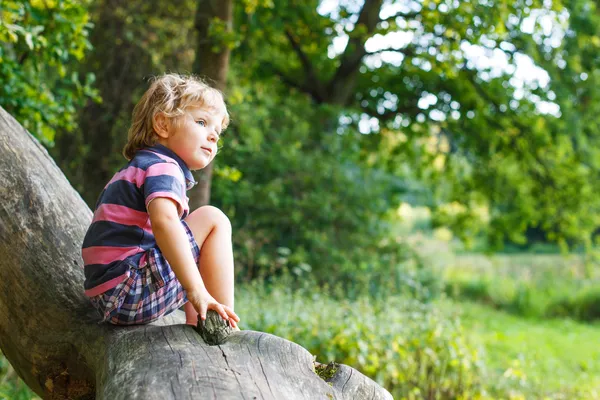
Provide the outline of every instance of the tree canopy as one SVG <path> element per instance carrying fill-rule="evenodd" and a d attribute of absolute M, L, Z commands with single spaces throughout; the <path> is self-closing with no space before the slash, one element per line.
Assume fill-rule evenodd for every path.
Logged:
<path fill-rule="evenodd" d="M 451 225 L 467 239 L 484 230 L 497 247 L 507 240 L 522 243 L 538 234 L 545 240 L 567 243 L 587 243 L 598 226 L 598 203 L 593 196 L 598 190 L 595 150 L 594 80 L 598 39 L 596 3 L 585 1 L 563 2 L 521 1 L 410 1 L 368 1 L 362 2 L 293 2 L 286 7 L 276 1 L 266 2 L 250 13 L 240 10 L 238 30 L 243 36 L 235 55 L 251 79 L 283 83 L 283 91 L 308 95 L 314 103 L 337 106 L 332 124 L 319 125 L 316 142 L 331 134 L 353 135 L 362 154 L 363 168 L 385 171 L 397 177 L 417 180 L 429 188 L 428 204 L 437 211 L 437 222 Z M 528 61 L 539 75 L 538 79 L 524 80 L 518 73 L 519 65 Z M 489 225 L 478 211 L 483 205 L 488 211 Z M 459 207 L 446 207 L 453 201 Z"/>
<path fill-rule="evenodd" d="M 57 130 L 64 129 L 70 132 L 77 127 L 77 112 L 87 97 L 95 98 L 96 94 L 91 85 L 94 83 L 94 75 L 81 75 L 72 67 L 82 60 L 91 47 L 87 37 L 92 27 L 87 9 L 89 2 L 72 0 L 26 1 L 5 0 L 0 8 L 0 94 L 0 104 L 47 144 L 52 143 Z"/>
<path fill-rule="evenodd" d="M 248 266 L 249 277 L 289 268 L 300 275 L 312 269 L 327 277 L 329 269 L 341 272 L 357 268 L 367 271 L 404 260 L 407 254 L 393 230 L 397 207 L 402 201 L 432 207 L 435 223 L 452 227 L 465 241 L 484 234 L 492 247 L 535 240 L 554 241 L 567 245 L 590 244 L 599 223 L 597 133 L 599 100 L 595 86 L 600 41 L 597 4 L 591 1 L 514 1 L 366 0 L 362 2 L 247 0 L 235 3 L 232 32 L 217 18 L 212 19 L 207 32 L 214 44 L 232 49 L 227 93 L 232 119 L 215 171 L 212 201 L 230 214 L 237 232 L 238 258 Z M 169 70 L 191 72 L 198 41 L 194 28 L 196 1 L 182 0 L 173 3 L 104 0 L 96 3 L 45 2 L 57 6 L 44 9 L 34 3 L 8 3 L 0 33 L 11 40 L 2 49 L 4 82 L 0 102 L 34 132 L 58 131 L 54 156 L 90 205 L 102 186 L 123 160 L 119 157 L 131 110 L 146 85 L 147 77 Z M 78 77 L 98 77 L 94 85 L 103 101 L 80 102 L 94 93 Z M 39 114 L 47 96 L 51 92 L 56 104 Z M 45 80 L 41 91 L 32 92 L 32 78 Z M 93 49 L 81 64 L 67 61 L 80 59 L 92 43 Z M 535 79 L 523 76 L 524 67 L 536 73 Z M 46 65 L 39 77 L 34 73 L 40 65 Z M 50 128 L 35 129 L 40 120 Z M 64 29 L 55 41 L 52 31 Z M 33 48 L 42 53 L 31 58 Z"/>

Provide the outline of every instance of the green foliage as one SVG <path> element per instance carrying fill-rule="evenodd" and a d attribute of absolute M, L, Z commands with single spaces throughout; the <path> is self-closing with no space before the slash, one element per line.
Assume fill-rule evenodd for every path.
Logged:
<path fill-rule="evenodd" d="M 594 321 L 600 319 L 600 283 L 596 265 L 591 276 L 582 256 L 573 256 L 568 258 L 558 255 L 553 256 L 529 255 L 506 255 L 493 257 L 492 262 L 484 257 L 460 256 L 454 264 L 445 267 L 444 290 L 447 295 L 457 299 L 465 299 L 482 303 L 514 314 L 528 317 L 547 318 L 559 317 L 576 319 L 583 321 Z"/>
<path fill-rule="evenodd" d="M 390 297 L 385 300 L 371 300 L 364 298 L 355 301 L 343 300 L 333 300 L 327 290 L 308 286 L 302 291 L 292 291 L 288 288 L 293 283 L 280 280 L 276 284 L 267 286 L 257 283 L 242 286 L 238 291 L 239 298 L 236 310 L 242 317 L 242 328 L 269 332 L 296 342 L 316 356 L 318 362 L 325 363 L 332 361 L 351 365 L 377 381 L 389 390 L 395 398 L 419 399 L 424 398 L 476 398 L 484 393 L 480 374 L 483 367 L 478 352 L 467 344 L 458 321 L 447 318 L 434 307 L 404 297 Z"/>
<path fill-rule="evenodd" d="M 548 320 L 526 319 L 495 310 L 483 305 L 461 302 L 445 302 L 438 305 L 449 318 L 460 318 L 465 336 L 471 345 L 483 349 L 481 356 L 486 363 L 487 373 L 483 378 L 486 383 L 486 391 L 495 399 L 597 399 L 600 395 L 600 366 L 596 361 L 600 355 L 600 350 L 590 344 L 600 340 L 600 330 L 597 325 L 582 324 L 571 320 L 559 319 Z"/>
<path fill-rule="evenodd" d="M 343 178 L 312 160 L 313 173 L 332 174 L 335 184 L 344 186 L 344 180 L 364 181 L 393 186 L 387 193 L 378 189 L 362 195 L 362 203 L 372 205 L 371 218 L 380 218 L 382 208 L 394 208 L 401 180 L 405 197 L 426 203 L 436 211 L 435 221 L 453 228 L 465 241 L 483 232 L 495 248 L 508 241 L 523 245 L 532 231 L 541 232 L 542 238 L 567 246 L 581 244 L 589 248 L 600 217 L 597 141 L 598 112 L 597 67 L 594 55 L 600 43 L 595 3 L 588 0 L 545 2 L 540 1 L 454 2 L 426 1 L 416 5 L 418 12 L 400 12 L 387 19 L 388 1 L 380 11 L 381 19 L 372 30 L 356 22 L 362 3 L 344 3 L 328 11 L 318 1 L 286 2 L 271 0 L 249 0 L 235 4 L 235 30 L 228 34 L 221 23 L 211 24 L 211 34 L 219 45 L 233 48 L 229 98 L 241 97 L 259 118 L 279 112 L 285 116 L 308 109 L 313 127 L 308 134 L 295 127 L 284 134 L 310 142 L 302 148 L 356 176 Z M 118 153 L 124 141 L 131 108 L 145 86 L 144 77 L 167 70 L 189 71 L 193 58 L 193 15 L 196 2 L 185 0 L 172 3 L 130 1 L 114 7 L 108 2 L 30 1 L 2 3 L 0 71 L 0 103 L 48 144 L 58 130 L 60 142 L 53 154 L 89 204 L 93 204 L 100 188 L 122 161 Z M 551 81 L 546 88 L 533 83 L 516 91 L 513 64 L 526 54 L 547 71 Z M 509 68 L 500 72 L 478 67 L 467 58 L 467 45 L 476 45 L 507 57 Z M 403 47 L 373 50 L 373 38 L 390 33 L 414 37 Z M 542 15 L 553 21 L 555 31 L 549 33 L 542 23 L 535 23 L 531 32 L 519 29 L 526 19 Z M 103 104 L 89 104 L 76 116 L 87 95 L 98 99 L 90 87 L 94 75 L 98 77 L 99 94 L 106 100 Z M 99 25 L 90 38 L 96 49 L 84 64 L 74 68 L 89 47 L 90 22 Z M 337 54 L 331 44 L 340 34 L 350 37 L 347 51 Z M 455 202 L 467 209 L 449 219 L 441 206 Z M 312 101 L 311 106 L 299 107 L 279 101 L 303 95 Z M 541 101 L 552 102 L 560 108 L 556 115 L 539 112 Z M 484 224 L 472 210 L 483 205 L 489 209 L 490 221 Z M 279 186 L 281 200 L 297 198 L 288 185 Z M 239 130 L 256 142 L 264 133 L 244 127 Z M 371 121 L 371 134 L 357 134 L 360 123 Z M 302 206 L 294 213 L 307 220 L 312 213 Z M 290 125 L 276 121 L 268 126 L 280 132 Z M 348 76 L 347 85 L 335 86 L 335 76 Z M 558 43 L 551 39 L 561 28 L 566 34 Z M 244 96 L 256 84 L 261 96 Z M 329 183 L 325 174 L 311 184 Z M 81 131 L 74 135 L 60 130 L 72 130 L 79 124 Z M 273 96 L 271 103 L 256 99 L 262 96 Z M 355 225 L 342 225 L 340 229 L 355 229 Z M 363 43 L 372 54 L 362 52 Z M 357 55 L 352 66 L 346 62 Z M 228 160 L 223 169 L 234 165 Z"/>
<path fill-rule="evenodd" d="M 454 89 L 463 97 L 465 87 L 473 92 L 469 102 L 474 105 L 471 115 L 452 122 L 446 135 L 450 143 L 448 168 L 443 171 L 443 180 L 448 183 L 455 199 L 464 204 L 480 203 L 483 197 L 490 208 L 491 220 L 487 232 L 494 247 L 501 247 L 505 239 L 522 244 L 528 240 L 526 233 L 534 229 L 544 232 L 543 239 L 560 243 L 564 247 L 578 243 L 591 247 L 592 235 L 600 221 L 600 204 L 596 195 L 599 189 L 598 146 L 598 89 L 595 83 L 598 78 L 598 60 L 590 55 L 596 53 L 600 35 L 598 13 L 593 11 L 598 5 L 589 1 L 552 2 L 551 9 L 541 8 L 535 12 L 553 22 L 552 30 L 543 28 L 542 23 L 535 23 L 531 33 L 511 28 L 508 32 L 486 37 L 486 47 L 497 48 L 499 43 L 511 61 L 516 59 L 518 53 L 527 54 L 550 75 L 549 85 L 543 88 L 536 83 L 525 85 L 519 94 L 509 85 L 511 74 L 491 78 L 489 72 L 463 72 L 464 81 Z M 541 101 L 552 102 L 560 108 L 556 114 L 544 114 L 537 107 Z M 528 9 L 520 9 L 516 21 L 522 22 Z M 566 34 L 558 43 L 553 39 L 562 32 Z"/>
<path fill-rule="evenodd" d="M 331 362 L 327 364 L 319 364 L 315 365 L 315 371 L 318 376 L 324 380 L 327 381 L 331 380 L 334 377 L 338 370 L 339 366 L 340 365 L 334 362 Z"/>
<path fill-rule="evenodd" d="M 268 86 L 255 81 L 251 88 L 232 90 L 229 101 L 234 122 L 224 138 L 215 173 L 218 178 L 213 182 L 212 195 L 214 204 L 223 209 L 233 222 L 236 256 L 239 264 L 244 266 L 243 277 L 248 279 L 280 274 L 282 270 L 290 270 L 299 276 L 311 274 L 323 281 L 340 281 L 348 283 L 348 288 L 362 280 L 372 280 L 378 274 L 377 287 L 383 291 L 391 285 L 385 285 L 412 255 L 409 249 L 390 238 L 388 210 L 405 189 L 403 181 L 375 168 L 366 168 L 360 157 L 360 135 L 356 133 L 322 135 L 323 131 L 336 116 L 336 110 L 329 107 L 317 107 L 305 96 L 296 94 L 287 96 L 281 85 Z M 234 83 L 247 78 L 239 75 Z"/>
<path fill-rule="evenodd" d="M 55 146 L 51 152 L 60 167 L 89 206 L 93 207 L 101 190 L 113 174 L 126 161 L 120 152 L 126 142 L 133 107 L 147 87 L 149 78 L 167 71 L 189 71 L 194 57 L 192 28 L 195 2 L 190 0 L 180 0 L 173 2 L 131 0 L 117 3 L 105 0 L 93 2 L 89 8 L 90 20 L 97 28 L 92 30 L 89 39 L 95 50 L 77 68 L 81 75 L 92 74 L 97 77 L 96 87 L 103 100 L 101 103 L 89 102 L 77 114 L 80 130 L 72 132 L 58 132 Z"/>
<path fill-rule="evenodd" d="M 491 222 L 483 226 L 469 210 L 447 223 L 463 237 L 467 238 L 484 231 L 495 248 L 501 247 L 504 242 L 525 243 L 530 229 L 543 231 L 545 239 L 565 246 L 576 243 L 589 245 L 592 233 L 600 223 L 600 204 L 593 194 L 598 192 L 597 137 L 597 111 L 596 58 L 591 55 L 600 41 L 595 2 L 581 1 L 548 2 L 536 1 L 453 2 L 429 1 L 414 4 L 418 12 L 402 11 L 379 22 L 373 32 L 355 23 L 363 3 L 341 4 L 322 14 L 317 13 L 317 2 L 294 2 L 285 7 L 277 2 L 255 7 L 247 14 L 238 9 L 237 21 L 241 31 L 247 34 L 236 52 L 248 74 L 265 82 L 275 76 L 289 87 L 307 94 L 317 103 L 342 104 L 339 116 L 350 120 L 335 125 L 356 127 L 361 122 L 373 117 L 379 123 L 370 139 L 361 141 L 361 147 L 370 164 L 405 177 L 407 164 L 411 173 L 431 188 L 430 206 L 434 207 L 454 201 L 468 207 L 489 206 Z M 521 90 L 514 72 L 517 59 L 528 56 L 549 73 L 550 84 L 543 88 L 537 82 L 525 83 Z M 407 44 L 374 50 L 372 55 L 361 53 L 363 43 L 390 32 L 401 33 L 413 38 Z M 508 67 L 502 71 L 478 66 L 465 49 L 472 45 L 507 59 Z M 341 34 L 350 38 L 348 47 L 341 53 L 332 51 L 332 43 Z M 535 20 L 540 15 L 553 23 L 552 33 L 541 23 L 535 22 L 531 31 L 520 28 L 529 20 Z M 559 107 L 558 113 L 552 114 L 540 111 L 542 102 L 553 103 Z M 344 87 L 335 86 L 335 77 L 352 76 Z M 568 34 L 557 44 L 554 39 L 562 29 Z M 359 61 L 351 66 L 346 62 L 357 55 Z M 396 12 L 384 6 L 380 15 Z M 329 135 L 326 128 L 319 137 Z"/>
<path fill-rule="evenodd" d="M 12 367 L 0 352 L 0 400 L 26 400 L 39 399 L 18 376 Z"/>
<path fill-rule="evenodd" d="M 0 9 L 0 105 L 13 115 L 27 129 L 46 144 L 51 144 L 57 131 L 61 129 L 71 131 L 77 128 L 77 111 L 87 98 L 98 98 L 92 87 L 94 80 L 93 74 L 80 75 L 75 68 L 76 64 L 82 60 L 91 47 L 87 37 L 91 28 L 86 2 L 70 0 L 52 1 L 20 1 L 4 0 Z"/>

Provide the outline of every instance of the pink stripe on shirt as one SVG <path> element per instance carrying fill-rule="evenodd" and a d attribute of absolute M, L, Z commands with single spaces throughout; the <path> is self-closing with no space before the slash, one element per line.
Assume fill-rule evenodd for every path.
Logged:
<path fill-rule="evenodd" d="M 179 166 L 170 162 L 158 163 L 152 165 L 145 170 L 132 166 L 116 173 L 113 177 L 107 184 L 105 188 L 116 181 L 124 180 L 134 184 L 139 188 L 144 182 L 145 178 L 153 176 L 167 175 L 176 177 L 181 181 L 183 177 Z M 172 160 L 171 158 L 154 153 L 160 156 L 166 161 Z"/>
<path fill-rule="evenodd" d="M 184 212 L 188 210 L 188 206 L 187 202 L 184 203 L 181 198 L 177 197 L 173 192 L 154 192 L 146 197 L 146 208 L 148 208 L 149 203 L 153 200 L 157 198 L 168 198 L 174 200 L 177 204 L 178 212 L 180 218 Z"/>
<path fill-rule="evenodd" d="M 92 223 L 99 221 L 105 221 L 117 223 L 124 225 L 131 225 L 136 226 L 152 234 L 151 224 L 149 219 L 149 215 L 145 212 L 135 210 L 128 207 L 114 204 L 101 204 L 95 211 Z"/>
<path fill-rule="evenodd" d="M 111 184 L 116 181 L 123 180 L 130 182 L 134 184 L 139 188 L 143 184 L 146 172 L 142 169 L 132 166 L 116 173 L 113 177 L 108 183 L 105 188 Z"/>
<path fill-rule="evenodd" d="M 138 246 L 132 247 L 97 246 L 94 246 L 82 249 L 82 255 L 85 265 L 98 264 L 108 264 L 118 260 L 122 260 L 144 250 Z"/>
<path fill-rule="evenodd" d="M 163 160 L 168 162 L 171 163 L 175 163 L 175 165 L 178 165 L 176 160 L 166 155 L 153 151 L 148 149 L 144 149 L 144 150 L 154 154 Z"/>
<path fill-rule="evenodd" d="M 179 166 L 168 162 L 166 163 L 159 163 L 161 162 L 149 166 L 146 170 L 146 177 L 165 175 L 176 177 L 181 182 L 183 178 L 183 175 L 181 171 Z"/>
<path fill-rule="evenodd" d="M 124 274 L 114 278 L 97 286 L 92 288 L 85 291 L 85 293 L 88 297 L 92 297 L 100 294 L 106 292 L 106 291 L 115 287 L 129 277 L 129 271 Z"/>

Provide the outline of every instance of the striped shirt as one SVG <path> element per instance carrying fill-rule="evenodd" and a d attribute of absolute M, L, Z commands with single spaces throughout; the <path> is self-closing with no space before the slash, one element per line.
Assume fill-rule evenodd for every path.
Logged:
<path fill-rule="evenodd" d="M 134 158 L 123 168 L 115 174 L 102 191 L 96 205 L 92 222 L 85 236 L 82 248 L 85 278 L 84 289 L 87 296 L 95 296 L 115 287 L 129 276 L 129 266 L 137 266 L 145 262 L 145 251 L 156 246 L 156 241 L 152 231 L 147 206 L 153 199 L 161 197 L 173 199 L 177 203 L 180 219 L 184 219 L 189 213 L 188 199 L 185 192 L 195 184 L 190 170 L 174 152 L 162 145 L 156 145 L 137 152 Z"/>

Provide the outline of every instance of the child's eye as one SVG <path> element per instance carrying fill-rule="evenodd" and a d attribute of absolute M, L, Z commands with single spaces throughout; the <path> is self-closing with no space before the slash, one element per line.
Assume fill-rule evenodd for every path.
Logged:
<path fill-rule="evenodd" d="M 197 121 L 198 124 L 204 127 L 205 125 L 206 127 L 206 121 L 202 120 Z"/>

